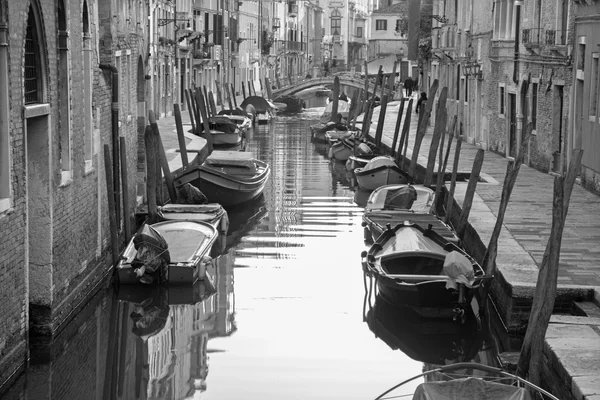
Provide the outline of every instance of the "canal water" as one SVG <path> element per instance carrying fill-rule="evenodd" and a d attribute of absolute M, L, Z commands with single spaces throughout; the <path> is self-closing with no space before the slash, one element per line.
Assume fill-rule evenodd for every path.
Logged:
<path fill-rule="evenodd" d="M 362 206 L 368 194 L 357 191 L 354 179 L 344 165 L 328 159 L 326 146 L 311 143 L 309 127 L 319 116 L 322 108 L 291 116 L 281 116 L 268 125 L 261 126 L 247 138 L 246 149 L 271 165 L 271 175 L 263 196 L 230 212 L 231 224 L 224 253 L 215 259 L 213 284 L 200 283 L 188 289 L 124 288 L 104 287 L 51 344 L 33 341 L 29 368 L 5 397 L 23 399 L 360 399 L 374 398 L 399 382 L 422 371 L 428 365 L 472 360 L 488 362 L 491 355 L 475 323 L 462 326 L 450 322 L 422 321 L 387 305 L 373 295 L 365 296 L 369 283 L 363 276 L 359 254 L 367 248 L 363 241 Z"/>

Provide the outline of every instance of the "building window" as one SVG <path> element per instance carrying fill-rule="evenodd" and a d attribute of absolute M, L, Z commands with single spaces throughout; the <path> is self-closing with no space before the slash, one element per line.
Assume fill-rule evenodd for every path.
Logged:
<path fill-rule="evenodd" d="M 387 20 L 376 20 L 376 30 L 381 30 L 386 31 L 387 29 Z"/>
<path fill-rule="evenodd" d="M 598 115 L 598 96 L 599 74 L 599 53 L 592 53 L 591 76 L 590 99 L 590 116 L 594 117 Z"/>
<path fill-rule="evenodd" d="M 500 86 L 499 95 L 499 114 L 502 116 L 506 115 L 505 114 L 505 88 L 504 86 Z"/>
<path fill-rule="evenodd" d="M 36 22 L 31 4 L 29 8 L 25 43 L 24 62 L 24 84 L 25 104 L 42 103 L 43 85 L 41 78 L 41 62 L 38 36 Z"/>
<path fill-rule="evenodd" d="M 341 13 L 337 10 L 334 10 L 331 15 L 331 34 L 334 36 L 341 36 L 342 19 Z"/>
<path fill-rule="evenodd" d="M 356 30 L 356 37 L 358 38 L 362 38 L 363 36 L 363 27 L 357 27 Z"/>
<path fill-rule="evenodd" d="M 469 84 L 469 79 L 467 78 L 465 78 L 464 81 L 464 102 L 467 103 L 468 103 Z"/>
<path fill-rule="evenodd" d="M 531 117 L 532 129 L 535 130 L 537 129 L 537 114 L 538 96 L 539 84 L 537 83 L 532 83 L 532 98 L 531 113 Z"/>
<path fill-rule="evenodd" d="M 509 39 L 514 38 L 513 16 L 514 0 L 495 0 L 494 5 L 494 26 L 493 35 L 494 39 Z"/>
<path fill-rule="evenodd" d="M 583 71 L 585 66 L 585 55 L 586 47 L 585 43 L 580 42 L 578 45 L 577 65 L 577 69 Z"/>

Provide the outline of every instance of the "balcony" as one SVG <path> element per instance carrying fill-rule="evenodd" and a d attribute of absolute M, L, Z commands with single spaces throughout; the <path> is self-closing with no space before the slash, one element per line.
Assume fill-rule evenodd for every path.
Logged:
<path fill-rule="evenodd" d="M 542 29 L 537 28 L 535 29 L 528 28 L 522 30 L 522 42 L 525 47 L 529 49 L 532 48 L 539 47 L 541 43 L 542 37 Z"/>
<path fill-rule="evenodd" d="M 555 30 L 547 29 L 545 33 L 545 42 L 544 42 L 547 46 L 554 47 L 565 46 L 567 45 L 568 31 L 566 30 Z"/>
<path fill-rule="evenodd" d="M 273 18 L 272 27 L 273 30 L 279 29 L 281 25 L 280 24 L 280 19 L 278 18 Z"/>
<path fill-rule="evenodd" d="M 288 41 L 283 41 L 284 46 L 282 47 L 288 52 L 299 52 L 306 51 L 306 43 L 304 42 Z"/>

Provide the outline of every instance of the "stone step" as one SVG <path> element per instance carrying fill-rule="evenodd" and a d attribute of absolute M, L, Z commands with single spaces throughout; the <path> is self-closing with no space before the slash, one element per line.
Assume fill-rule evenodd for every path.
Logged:
<path fill-rule="evenodd" d="M 574 303 L 575 313 L 578 315 L 582 315 L 590 317 L 600 318 L 600 307 L 592 301 L 575 301 Z"/>

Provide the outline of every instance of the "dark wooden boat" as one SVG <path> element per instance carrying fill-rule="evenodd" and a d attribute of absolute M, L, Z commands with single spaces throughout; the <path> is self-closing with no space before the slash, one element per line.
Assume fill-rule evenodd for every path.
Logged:
<path fill-rule="evenodd" d="M 372 159 L 363 167 L 354 169 L 354 172 L 359 186 L 364 189 L 369 190 L 374 190 L 384 185 L 408 183 L 409 178 L 408 174 L 399 167 L 392 158 L 385 156 L 380 156 Z"/>
<path fill-rule="evenodd" d="M 225 207 L 228 207 L 248 201 L 257 197 L 262 193 L 270 173 L 270 168 L 268 164 L 254 158 L 250 152 L 225 151 L 213 151 L 203 164 L 187 168 L 175 179 L 175 185 L 190 183 L 200 189 L 206 196 L 210 202 L 218 203 Z"/>
<path fill-rule="evenodd" d="M 451 242 L 459 245 L 459 240 L 454 231 L 434 214 L 436 201 L 434 192 L 431 188 L 421 185 L 395 184 L 381 186 L 371 193 L 367 202 L 363 216 L 363 226 L 365 230 L 365 237 L 367 241 L 375 240 L 381 235 L 388 225 L 394 226 L 407 221 L 423 226 L 431 226 L 435 232 Z"/>
<path fill-rule="evenodd" d="M 143 226 L 133 237 L 124 251 L 116 268 L 117 277 L 119 284 L 141 284 L 139 271 L 145 266 L 142 256 L 138 251 L 140 243 L 144 244 L 149 243 L 150 248 L 159 249 L 164 266 L 150 273 L 146 269 L 146 274 L 152 277 L 151 284 L 192 284 L 198 280 L 211 279 L 206 273 L 206 263 L 210 260 L 205 257 L 209 255 L 211 249 L 219 234 L 216 228 L 208 223 L 196 221 L 164 221 L 147 226 Z M 151 242 L 153 234 L 163 239 L 166 244 L 166 249 L 160 248 L 155 244 Z M 154 261 L 159 257 L 153 257 Z"/>
<path fill-rule="evenodd" d="M 440 235 L 430 228 L 425 228 L 409 222 L 405 222 L 394 227 L 389 226 L 368 250 L 362 253 L 362 263 L 365 273 L 375 278 L 380 295 L 392 304 L 402 307 L 409 307 L 422 316 L 430 318 L 450 318 L 463 320 L 468 314 L 472 297 L 485 275 L 480 265 L 461 248 Z"/>

